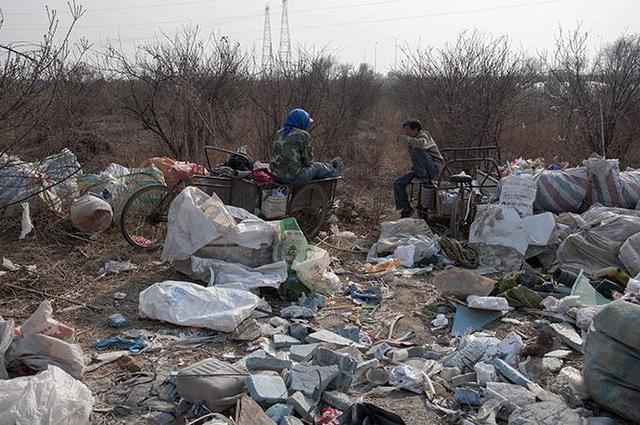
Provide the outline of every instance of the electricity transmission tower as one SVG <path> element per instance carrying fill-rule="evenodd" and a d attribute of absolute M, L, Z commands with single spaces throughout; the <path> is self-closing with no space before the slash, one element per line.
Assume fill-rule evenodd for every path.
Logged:
<path fill-rule="evenodd" d="M 263 36 L 262 57 L 262 64 L 261 62 L 263 72 L 271 72 L 273 65 L 273 55 L 272 40 L 270 20 L 270 9 L 268 3 L 265 7 L 265 16 Z"/>
<path fill-rule="evenodd" d="M 292 58 L 291 45 L 288 18 L 288 0 L 282 0 L 282 11 L 281 28 L 279 48 L 278 52 L 279 58 L 284 68 L 287 69 L 291 66 L 291 56 Z"/>

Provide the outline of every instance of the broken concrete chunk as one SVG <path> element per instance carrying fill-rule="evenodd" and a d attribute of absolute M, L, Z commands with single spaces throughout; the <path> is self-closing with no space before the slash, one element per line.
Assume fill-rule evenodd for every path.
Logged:
<path fill-rule="evenodd" d="M 344 327 L 340 332 L 341 336 L 342 336 L 348 339 L 357 343 L 360 341 L 360 330 L 357 326 L 350 324 L 348 324 L 344 326 Z"/>
<path fill-rule="evenodd" d="M 452 378 L 461 374 L 461 369 L 457 367 L 443 367 L 440 372 L 440 377 L 448 381 L 452 379 Z"/>
<path fill-rule="evenodd" d="M 545 357 L 563 359 L 569 356 L 572 352 L 568 350 L 555 350 L 545 354 Z"/>
<path fill-rule="evenodd" d="M 316 350 L 315 357 L 315 363 L 321 366 L 337 365 L 340 371 L 338 376 L 331 382 L 330 387 L 343 392 L 348 392 L 350 388 L 352 380 L 358 364 L 357 360 L 347 355 L 337 353 L 325 347 L 320 347 Z"/>
<path fill-rule="evenodd" d="M 462 370 L 467 362 L 474 364 L 482 359 L 486 352 L 497 346 L 500 341 L 498 338 L 474 335 L 468 335 L 463 338 L 460 344 L 460 349 L 456 352 L 443 363 L 443 366 L 448 367 L 456 367 Z"/>
<path fill-rule="evenodd" d="M 464 405 L 479 406 L 482 404 L 479 393 L 473 389 L 467 388 L 455 388 L 455 399 L 460 405 Z"/>
<path fill-rule="evenodd" d="M 523 407 L 536 401 L 536 396 L 529 390 L 519 385 L 495 382 L 488 382 L 486 388 L 486 395 L 489 399 L 504 400 L 519 407 Z"/>
<path fill-rule="evenodd" d="M 321 344 L 302 344 L 300 345 L 292 345 L 289 349 L 290 356 L 293 361 L 305 363 L 311 361 L 314 356 L 316 350 Z"/>
<path fill-rule="evenodd" d="M 289 369 L 293 366 L 292 362 L 287 360 L 283 360 L 271 357 L 251 357 L 246 360 L 246 368 L 249 370 L 263 370 L 280 371 L 284 369 Z"/>
<path fill-rule="evenodd" d="M 247 319 L 240 324 L 231 334 L 231 338 L 238 341 L 253 341 L 261 336 L 261 327 L 255 319 Z"/>
<path fill-rule="evenodd" d="M 298 413 L 304 420 L 313 421 L 313 411 L 315 408 L 315 404 L 310 398 L 306 397 L 302 392 L 296 392 L 288 398 L 287 403 L 291 405 L 297 414 Z"/>
<path fill-rule="evenodd" d="M 384 342 L 383 343 L 377 344 L 372 346 L 367 352 L 367 356 L 377 358 L 375 359 L 382 360 L 386 358 L 386 353 L 391 350 L 392 350 L 392 348 L 388 343 Z"/>
<path fill-rule="evenodd" d="M 340 373 L 338 366 L 334 365 L 328 366 L 310 366 L 302 364 L 297 364 L 289 371 L 289 389 L 293 392 L 301 392 L 306 395 L 312 397 L 316 397 L 327 388 L 327 387 Z"/>
<path fill-rule="evenodd" d="M 269 405 L 286 402 L 288 398 L 288 393 L 287 388 L 283 380 L 280 376 L 256 375 L 251 375 L 246 379 L 245 383 L 247 390 L 251 396 L 256 402 Z"/>
<path fill-rule="evenodd" d="M 302 344 L 299 340 L 289 335 L 279 334 L 273 335 L 273 343 L 275 348 L 286 348 L 295 345 Z"/>
<path fill-rule="evenodd" d="M 351 399 L 348 395 L 344 393 L 339 391 L 334 390 L 332 391 L 325 391 L 322 396 L 322 400 L 326 403 L 335 408 L 342 411 L 346 411 L 353 403 Z"/>
<path fill-rule="evenodd" d="M 270 324 L 274 327 L 288 326 L 289 325 L 289 321 L 283 318 L 275 316 L 270 319 Z"/>
<path fill-rule="evenodd" d="M 579 352 L 582 352 L 582 348 L 583 342 L 582 338 L 570 324 L 566 323 L 554 323 L 550 325 L 550 326 L 559 337 L 562 341 L 565 344 L 571 348 Z"/>
<path fill-rule="evenodd" d="M 468 295 L 487 296 L 493 291 L 496 281 L 479 275 L 475 273 L 455 268 L 445 270 L 436 274 L 433 281 L 435 286 L 441 295 L 449 295 L 465 299 Z"/>
<path fill-rule="evenodd" d="M 479 362 L 474 365 L 474 369 L 476 373 L 477 383 L 480 385 L 487 385 L 487 383 L 495 381 L 497 378 L 496 371 L 494 366 L 490 364 L 482 362 Z"/>
<path fill-rule="evenodd" d="M 304 423 L 299 419 L 293 416 L 285 416 L 279 424 L 280 425 L 304 425 Z"/>
<path fill-rule="evenodd" d="M 525 347 L 521 337 L 516 333 L 512 331 L 501 341 L 495 346 L 489 347 L 483 357 L 483 361 L 489 362 L 497 358 L 501 358 L 511 365 L 515 365 L 519 353 Z"/>
<path fill-rule="evenodd" d="M 362 347 L 362 345 L 354 342 L 348 339 L 327 330 L 322 330 L 318 331 L 311 334 L 307 337 L 307 341 L 311 343 L 325 343 L 334 345 L 339 346 L 346 346 L 353 345 L 357 347 Z"/>
<path fill-rule="evenodd" d="M 301 341 L 305 341 L 310 332 L 311 328 L 306 325 L 298 323 L 293 323 L 289 325 L 289 334 L 293 337 Z"/>
<path fill-rule="evenodd" d="M 509 418 L 508 425 L 530 425 L 534 424 L 541 425 L 582 425 L 582 418 L 577 413 L 568 407 L 565 403 L 551 401 L 547 402 L 532 403 L 517 409 Z"/>
<path fill-rule="evenodd" d="M 365 376 L 368 382 L 374 385 L 378 385 L 379 386 L 388 384 L 389 378 L 389 373 L 386 369 L 379 367 L 374 368 L 366 369 Z"/>
<path fill-rule="evenodd" d="M 526 387 L 530 384 L 534 383 L 528 379 L 518 371 L 501 359 L 496 359 L 494 363 L 495 368 L 497 369 L 499 373 L 512 383 Z"/>
<path fill-rule="evenodd" d="M 267 409 L 264 413 L 277 424 L 281 422 L 284 417 L 291 414 L 293 410 L 293 406 L 287 404 L 279 403 L 274 405 Z"/>
<path fill-rule="evenodd" d="M 505 297 L 495 297 L 483 296 L 469 295 L 466 299 L 469 308 L 496 311 L 503 311 L 512 310 L 507 301 Z"/>
<path fill-rule="evenodd" d="M 547 370 L 552 373 L 556 373 L 559 372 L 562 367 L 564 363 L 562 359 L 557 358 L 553 357 L 549 357 L 545 356 L 542 360 L 543 367 Z"/>
<path fill-rule="evenodd" d="M 583 399 L 589 398 L 584 384 L 582 375 L 580 371 L 573 367 L 569 366 L 561 369 L 558 375 L 558 381 L 566 383 L 574 392 L 577 396 Z"/>
<path fill-rule="evenodd" d="M 469 373 L 461 375 L 454 377 L 450 380 L 451 385 L 455 387 L 461 386 L 466 384 L 475 383 L 477 379 L 477 376 L 475 372 L 471 373 Z"/>

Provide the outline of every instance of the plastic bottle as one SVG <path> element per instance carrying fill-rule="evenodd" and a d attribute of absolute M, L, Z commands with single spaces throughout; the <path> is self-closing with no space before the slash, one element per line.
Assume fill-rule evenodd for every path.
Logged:
<path fill-rule="evenodd" d="M 392 270 L 396 267 L 400 265 L 401 262 L 399 258 L 395 258 L 388 260 L 375 264 L 365 264 L 364 269 L 364 273 L 375 273 Z"/>

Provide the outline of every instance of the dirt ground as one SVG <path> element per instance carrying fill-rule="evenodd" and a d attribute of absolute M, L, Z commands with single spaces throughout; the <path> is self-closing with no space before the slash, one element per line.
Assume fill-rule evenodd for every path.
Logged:
<path fill-rule="evenodd" d="M 117 227 L 91 238 L 76 232 L 66 220 L 35 216 L 35 230 L 26 240 L 18 241 L 19 225 L 16 221 L 3 223 L 6 230 L 0 237 L 0 255 L 22 266 L 36 265 L 36 271 L 19 270 L 0 277 L 0 314 L 20 324 L 33 313 L 42 300 L 50 299 L 54 310 L 54 318 L 76 329 L 76 339 L 89 359 L 100 353 L 92 347 L 98 338 L 122 335 L 123 331 L 146 330 L 154 346 L 137 357 L 144 365 L 142 372 L 134 374 L 115 362 L 85 373 L 83 380 L 90 388 L 96 400 L 90 423 L 97 424 L 155 423 L 153 415 L 131 416 L 131 406 L 149 395 L 170 372 L 209 357 L 232 360 L 244 357 L 246 345 L 222 335 L 195 329 L 189 329 L 138 317 L 138 297 L 140 292 L 154 283 L 166 280 L 190 280 L 159 260 L 159 253 L 137 252 L 125 242 Z M 328 250 L 334 258 L 334 267 L 340 270 L 343 283 L 351 280 L 366 285 L 377 285 L 385 288 L 385 298 L 377 309 L 368 309 L 356 305 L 344 295 L 333 298 L 312 322 L 318 326 L 330 328 L 356 320 L 364 329 L 377 335 L 397 337 L 412 330 L 417 344 L 432 342 L 434 337 L 423 313 L 424 305 L 435 301 L 434 290 L 428 283 L 426 275 L 410 279 L 391 276 L 369 280 L 359 273 L 365 254 L 358 251 L 369 246 L 377 237 L 377 223 L 391 217 L 392 213 L 351 200 L 338 211 L 340 230 L 352 230 L 359 238 L 346 240 L 324 233 L 314 242 Z M 409 423 L 444 423 L 437 413 L 427 408 L 422 397 L 410 393 L 403 392 L 390 394 L 362 394 L 363 398 L 399 414 Z M 100 270 L 108 260 L 130 261 L 138 266 L 136 270 L 101 276 Z M 213 341 L 192 346 L 179 346 L 172 340 L 186 334 L 219 336 Z M 124 329 L 114 329 L 108 326 L 106 318 L 113 313 L 122 313 L 128 321 Z M 272 291 L 266 291 L 263 295 L 277 311 L 286 304 Z M 126 293 L 126 297 L 120 301 L 114 298 L 116 292 Z"/>
<path fill-rule="evenodd" d="M 18 325 L 31 315 L 42 300 L 49 299 L 53 304 L 54 318 L 75 328 L 77 340 L 87 357 L 93 357 L 99 353 L 92 346 L 98 338 L 121 335 L 123 331 L 145 330 L 150 337 L 152 348 L 137 357 L 144 365 L 141 373 L 132 373 L 116 362 L 85 373 L 83 380 L 90 388 L 96 400 L 91 424 L 157 423 L 157 417 L 149 413 L 134 411 L 134 405 L 163 390 L 162 383 L 174 371 L 209 357 L 214 357 L 234 361 L 246 355 L 247 344 L 234 341 L 227 336 L 197 329 L 185 328 L 138 317 L 138 297 L 140 292 L 154 283 L 166 280 L 190 280 L 159 260 L 159 253 L 140 253 L 126 244 L 117 227 L 92 239 L 77 233 L 67 221 L 34 217 L 35 230 L 26 240 L 18 241 L 19 223 L 4 222 L 5 231 L 0 237 L 0 255 L 22 266 L 35 265 L 37 272 L 21 270 L 0 276 L 0 315 L 14 319 Z M 356 238 L 338 238 L 330 232 L 321 235 L 312 242 L 328 250 L 334 259 L 333 266 L 344 284 L 351 280 L 366 286 L 373 285 L 383 288 L 383 301 L 376 308 L 366 308 L 356 305 L 344 294 L 331 299 L 312 322 L 321 327 L 329 329 L 351 322 L 358 324 L 371 335 L 381 338 L 397 338 L 410 332 L 415 344 L 450 343 L 447 331 L 432 331 L 430 322 L 438 311 L 454 311 L 447 300 L 442 300 L 429 280 L 430 274 L 418 275 L 410 278 L 392 275 L 373 277 L 362 275 L 360 270 L 365 258 L 363 250 L 377 240 L 378 222 L 393 218 L 393 212 L 356 200 L 344 202 L 338 213 L 338 229 L 355 232 Z M 355 395 L 400 415 L 409 424 L 450 424 L 454 419 L 429 406 L 425 398 L 407 391 L 372 391 Z M 499 338 L 514 330 L 527 342 L 537 335 L 530 322 L 540 317 L 516 311 L 508 316 L 521 320 L 523 325 L 500 323 L 495 329 Z M 100 270 L 108 260 L 132 261 L 139 269 L 115 275 L 100 276 Z M 214 337 L 211 341 L 185 346 L 175 341 L 183 335 L 205 335 Z M 128 319 L 125 328 L 119 330 L 108 327 L 106 318 L 113 313 L 121 313 Z M 272 304 L 275 313 L 286 304 L 271 290 L 261 294 Z M 567 363 L 581 368 L 581 358 L 572 356 Z M 126 293 L 125 299 L 118 300 L 113 297 L 116 292 Z"/>

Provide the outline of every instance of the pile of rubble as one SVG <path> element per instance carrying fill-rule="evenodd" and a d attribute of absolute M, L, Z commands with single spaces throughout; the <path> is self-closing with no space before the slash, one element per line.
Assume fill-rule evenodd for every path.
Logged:
<path fill-rule="evenodd" d="M 83 376 L 115 361 L 129 374 L 102 395 L 125 420 L 138 421 L 141 416 L 153 423 L 262 424 L 404 424 L 406 419 L 367 401 L 370 393 L 402 392 L 422 396 L 425 405 L 450 422 L 468 424 L 609 424 L 622 419 L 640 422 L 640 339 L 636 328 L 640 321 L 640 261 L 640 212 L 596 205 L 581 214 L 542 212 L 534 215 L 537 189 L 525 176 L 513 175 L 503 181 L 499 202 L 481 207 L 471 229 L 469 245 L 435 235 L 423 220 L 407 219 L 382 223 L 379 238 L 368 250 L 365 264 L 338 264 L 325 249 L 309 244 L 293 218 L 269 223 L 240 208 L 225 206 L 218 197 L 187 186 L 172 203 L 162 258 L 186 278 L 157 282 L 138 293 L 138 317 L 183 327 L 168 331 L 129 329 L 125 315 L 113 314 L 106 319 L 114 334 L 94 341 L 92 348 L 98 352 L 89 362 L 74 338 L 74 330 L 52 318 L 52 308 L 47 300 L 19 328 L 10 320 L 0 320 L 0 394 L 0 414 L 10 422 L 87 424 L 92 411 L 99 411 L 94 395 L 81 381 Z M 425 344 L 411 331 L 394 337 L 394 321 L 387 332 L 379 332 L 382 325 L 360 320 L 383 306 L 401 279 L 420 280 L 437 298 L 423 307 L 430 338 Z M 231 341 L 234 351 L 221 356 L 212 356 L 187 364 L 163 358 L 178 349 Z M 339 298 L 355 310 L 340 315 L 339 323 L 324 327 L 316 318 Z M 136 266 L 130 262 L 108 262 L 100 273 L 135 272 Z M 140 357 L 156 352 L 154 373 L 146 375 Z M 3 274 L 10 276 L 22 267 L 5 260 Z M 333 236 L 349 240 L 356 235 L 334 229 Z"/>

